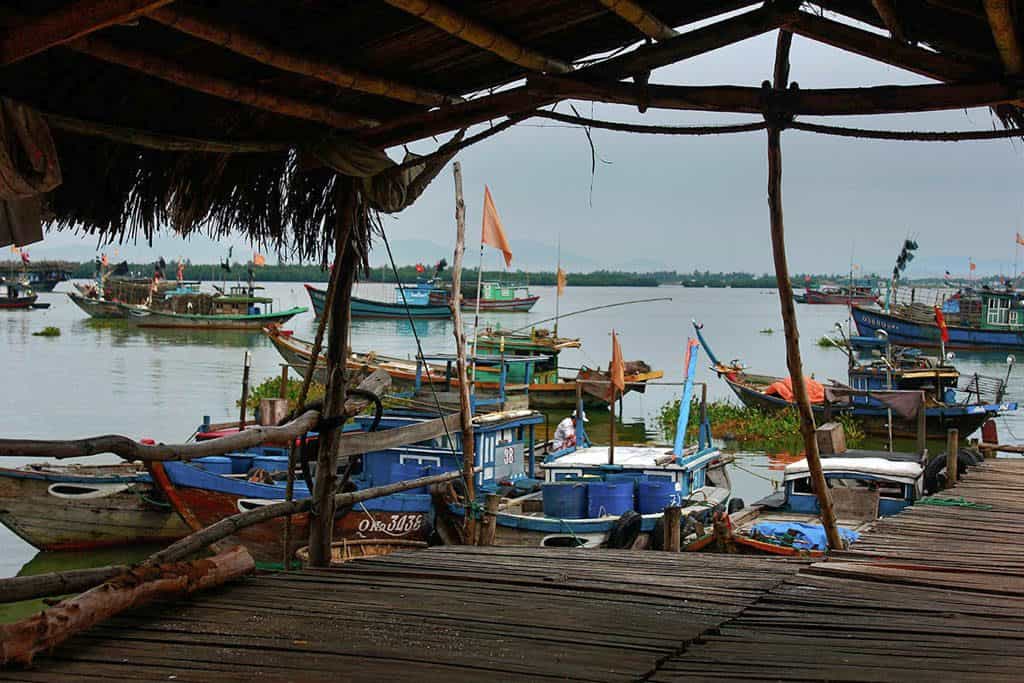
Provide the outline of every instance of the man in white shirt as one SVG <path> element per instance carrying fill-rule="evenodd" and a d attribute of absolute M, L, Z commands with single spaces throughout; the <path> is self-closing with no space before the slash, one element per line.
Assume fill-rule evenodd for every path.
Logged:
<path fill-rule="evenodd" d="M 571 415 L 560 421 L 556 428 L 553 439 L 552 450 L 556 451 L 571 447 L 576 445 L 576 434 L 575 421 L 577 417 L 577 412 L 575 409 Z M 584 411 L 582 418 L 584 422 L 589 422 Z"/>

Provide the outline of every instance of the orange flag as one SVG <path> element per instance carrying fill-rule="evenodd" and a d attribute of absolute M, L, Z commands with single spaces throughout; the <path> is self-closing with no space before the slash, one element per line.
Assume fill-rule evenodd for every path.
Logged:
<path fill-rule="evenodd" d="M 253 262 L 255 266 L 264 266 L 266 261 L 265 257 L 261 254 L 257 253 L 254 253 Z"/>
<path fill-rule="evenodd" d="M 565 271 L 559 267 L 557 271 L 557 296 L 561 296 L 564 292 L 566 285 L 567 280 Z"/>
<path fill-rule="evenodd" d="M 976 269 L 976 264 L 971 260 L 969 260 L 969 270 L 971 271 L 975 271 Z"/>
<path fill-rule="evenodd" d="M 1024 236 L 1022 236 L 1020 232 L 1016 232 L 1016 243 L 1019 245 L 1024 245 Z"/>
<path fill-rule="evenodd" d="M 485 185 L 482 231 L 482 243 L 493 247 L 503 252 L 506 267 L 511 266 L 512 252 L 506 236 L 498 213 L 488 187 Z"/>
<path fill-rule="evenodd" d="M 617 389 L 619 393 L 623 393 L 625 388 L 624 373 L 624 364 L 620 345 L 614 329 L 612 332 L 612 356 L 611 363 L 609 367 L 610 380 L 613 388 Z"/>

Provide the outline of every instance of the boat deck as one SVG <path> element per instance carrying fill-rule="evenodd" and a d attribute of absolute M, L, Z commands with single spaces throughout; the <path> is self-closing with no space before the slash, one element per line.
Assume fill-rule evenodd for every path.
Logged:
<path fill-rule="evenodd" d="M 938 496 L 992 508 L 918 505 L 876 523 L 851 550 L 806 567 L 758 599 L 756 603 L 665 662 L 648 679 L 652 681 L 757 680 L 766 678 L 794 680 L 923 681 L 958 680 L 1019 681 L 1024 667 L 1024 547 L 1018 534 L 1024 526 L 1024 459 L 991 460 L 973 469 L 955 489 Z"/>
<path fill-rule="evenodd" d="M 387 680 L 403 678 L 416 681 L 545 680 L 625 681 L 643 678 L 695 637 L 731 618 L 805 565 L 801 561 L 736 556 L 599 550 L 523 549 L 447 547 L 356 561 L 337 569 L 261 575 L 197 596 L 193 600 L 142 608 L 98 626 L 37 660 L 34 669 L 0 672 L 0 679 L 54 682 L 92 680 Z"/>

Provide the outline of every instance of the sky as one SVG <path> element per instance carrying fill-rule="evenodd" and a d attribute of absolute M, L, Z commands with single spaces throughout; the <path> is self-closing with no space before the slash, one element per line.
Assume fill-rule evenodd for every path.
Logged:
<path fill-rule="evenodd" d="M 554 268 L 558 242 L 566 270 L 656 269 L 771 272 L 764 132 L 702 137 L 638 135 L 597 130 L 591 131 L 599 160 L 591 177 L 591 152 L 583 129 L 535 118 L 463 151 L 456 157 L 462 164 L 471 244 L 478 240 L 484 184 L 490 187 L 514 252 L 513 266 L 534 270 Z M 1024 174 L 1023 143 L 1007 140 L 937 143 L 865 141 L 788 131 L 783 134 L 783 194 L 789 262 L 792 272 L 846 272 L 854 263 L 867 272 L 889 273 L 905 236 L 913 236 L 921 246 L 906 275 L 966 274 L 970 257 L 983 273 L 1015 272 L 1015 231 L 1024 231 L 1024 196 L 1017 189 Z M 412 207 L 384 221 L 399 262 L 430 261 L 451 252 L 455 236 L 453 179 L 449 165 Z M 805 88 L 927 83 L 927 79 L 797 37 L 792 48 L 790 77 Z M 775 32 L 652 73 L 651 83 L 759 85 L 772 72 Z M 827 123 L 885 129 L 944 130 L 989 129 L 997 124 L 987 109 L 892 116 L 829 118 Z M 640 115 L 634 107 L 577 102 L 581 114 L 607 120 L 686 125 L 750 121 L 752 117 L 652 110 Z M 186 256 L 202 263 L 222 259 L 228 244 L 197 238 L 187 242 L 172 236 L 159 238 L 154 247 L 120 247 L 120 255 L 141 260 Z M 96 243 L 70 234 L 52 234 L 32 249 L 33 257 L 90 257 Z M 433 150 L 437 143 L 429 139 L 410 147 L 422 154 Z M 497 267 L 499 254 L 488 252 L 484 266 Z M 375 265 L 385 262 L 382 248 L 370 259 Z M 252 249 L 237 241 L 236 258 Z M 473 245 L 467 251 L 470 265 L 478 253 Z M 566 102 L 557 111 L 570 112 Z"/>

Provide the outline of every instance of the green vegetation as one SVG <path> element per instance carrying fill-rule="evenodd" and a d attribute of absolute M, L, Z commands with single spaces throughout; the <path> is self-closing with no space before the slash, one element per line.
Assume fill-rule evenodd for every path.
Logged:
<path fill-rule="evenodd" d="M 774 330 L 771 328 L 765 328 L 760 330 L 761 335 L 762 334 L 773 334 Z"/>
<path fill-rule="evenodd" d="M 254 410 L 259 407 L 260 400 L 264 398 L 279 398 L 281 381 L 280 375 L 266 379 L 250 389 L 247 405 L 247 410 Z M 302 380 L 289 378 L 287 382 L 286 394 L 289 404 L 289 409 L 295 410 L 302 385 Z M 313 382 L 310 387 L 306 403 L 323 397 L 325 392 L 323 385 Z M 240 407 L 240 399 L 235 402 L 236 407 Z"/>
<path fill-rule="evenodd" d="M 816 343 L 819 347 L 830 348 L 838 348 L 836 341 L 830 337 L 826 335 L 819 338 Z"/>
<path fill-rule="evenodd" d="M 707 405 L 713 436 L 748 444 L 754 444 L 769 448 L 802 448 L 802 438 L 799 426 L 799 417 L 795 409 L 787 409 L 769 413 L 757 409 L 740 406 L 724 401 L 716 401 Z M 662 430 L 670 440 L 674 438 L 679 415 L 680 399 L 676 399 L 662 406 L 657 419 Z M 865 434 L 858 424 L 847 416 L 843 415 L 836 418 L 843 426 L 848 447 L 856 447 L 864 440 Z M 696 439 L 700 413 L 699 401 L 692 402 L 686 434 L 687 441 Z"/>
<path fill-rule="evenodd" d="M 48 337 L 56 337 L 61 335 L 61 332 L 59 328 L 54 326 L 48 326 L 40 331 L 32 333 L 34 337 L 35 336 Z"/>

